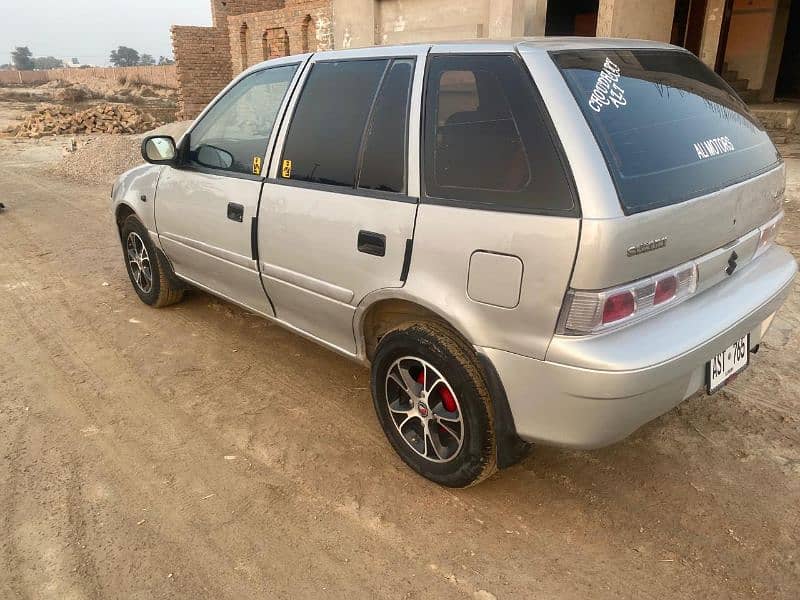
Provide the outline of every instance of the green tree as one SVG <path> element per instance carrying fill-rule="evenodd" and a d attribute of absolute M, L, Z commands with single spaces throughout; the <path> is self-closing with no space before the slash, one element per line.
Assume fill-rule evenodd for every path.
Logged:
<path fill-rule="evenodd" d="M 43 70 L 61 68 L 64 66 L 63 61 L 51 56 L 46 57 L 37 57 L 33 58 L 34 69 Z"/>
<path fill-rule="evenodd" d="M 142 54 L 140 59 L 139 64 L 145 66 L 155 65 L 156 64 L 154 59 L 152 55 L 146 54 Z"/>
<path fill-rule="evenodd" d="M 174 60 L 170 58 L 162 56 L 160 56 L 158 61 L 158 65 L 170 65 L 174 64 Z"/>
<path fill-rule="evenodd" d="M 139 52 L 135 49 L 123 46 L 119 46 L 116 50 L 112 50 L 109 61 L 115 66 L 120 67 L 135 66 L 139 64 L 140 60 Z"/>
<path fill-rule="evenodd" d="M 11 53 L 12 62 L 17 70 L 32 70 L 34 66 L 32 58 L 32 53 L 28 47 L 16 47 Z"/>

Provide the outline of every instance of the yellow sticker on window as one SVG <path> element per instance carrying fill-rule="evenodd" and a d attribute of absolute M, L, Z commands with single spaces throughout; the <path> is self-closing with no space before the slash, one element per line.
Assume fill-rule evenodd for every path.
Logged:
<path fill-rule="evenodd" d="M 292 170 L 292 160 L 283 160 L 282 167 L 282 173 L 281 173 L 283 178 L 290 178 Z"/>
<path fill-rule="evenodd" d="M 261 173 L 262 163 L 262 158 L 259 156 L 254 156 L 252 163 L 252 170 L 253 174 L 258 175 Z"/>

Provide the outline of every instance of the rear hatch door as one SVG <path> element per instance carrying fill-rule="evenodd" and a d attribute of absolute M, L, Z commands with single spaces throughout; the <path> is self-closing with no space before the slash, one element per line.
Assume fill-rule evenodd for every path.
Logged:
<path fill-rule="evenodd" d="M 679 49 L 569 49 L 550 53 L 587 121 L 606 162 L 619 196 L 621 214 L 605 219 L 584 219 L 572 288 L 600 289 L 641 278 L 717 250 L 741 249 L 742 265 L 751 258 L 756 243 L 749 234 L 780 211 L 785 179 L 782 161 L 766 132 L 728 85 L 694 56 Z"/>

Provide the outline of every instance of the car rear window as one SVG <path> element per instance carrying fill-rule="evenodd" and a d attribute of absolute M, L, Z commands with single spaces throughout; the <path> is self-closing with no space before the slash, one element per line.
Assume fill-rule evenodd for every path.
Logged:
<path fill-rule="evenodd" d="M 679 50 L 598 50 L 556 51 L 552 56 L 584 114 L 605 157 L 615 182 L 623 208 L 629 214 L 682 202 L 749 178 L 776 165 L 780 158 L 768 135 L 726 83 L 694 56 Z"/>

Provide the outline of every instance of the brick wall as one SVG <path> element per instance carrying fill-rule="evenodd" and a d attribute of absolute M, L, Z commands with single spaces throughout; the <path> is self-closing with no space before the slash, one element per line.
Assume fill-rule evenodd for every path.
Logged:
<path fill-rule="evenodd" d="M 172 37 L 179 88 L 179 118 L 194 118 L 234 76 L 246 68 L 267 59 L 292 54 L 333 48 L 331 0 L 211 0 L 213 27 L 196 27 L 172 26 Z"/>
<path fill-rule="evenodd" d="M 288 0 L 283 8 L 230 16 L 227 19 L 230 42 L 232 71 L 237 73 L 262 61 L 279 56 L 332 49 L 331 9 L 330 0 Z"/>
<path fill-rule="evenodd" d="M 92 80 L 103 79 L 111 81 L 118 81 L 123 78 L 147 84 L 175 88 L 179 88 L 176 65 L 166 65 L 164 66 L 155 66 L 92 68 L 79 69 L 67 68 L 36 71 L 0 71 L 0 83 L 8 84 L 31 83 L 42 83 L 54 80 L 61 80 L 76 83 L 84 83 Z"/>
<path fill-rule="evenodd" d="M 179 94 L 179 110 L 178 117 L 186 119 L 193 118 L 229 83 L 233 76 L 231 68 L 229 38 L 227 30 L 214 27 L 172 26 L 172 44 L 176 62 Z"/>

